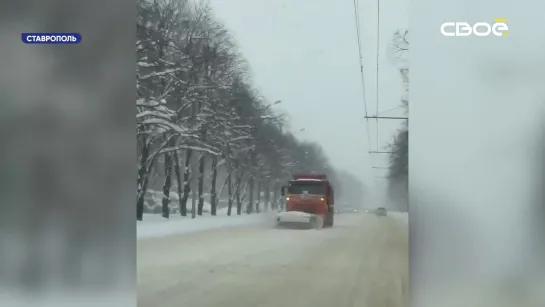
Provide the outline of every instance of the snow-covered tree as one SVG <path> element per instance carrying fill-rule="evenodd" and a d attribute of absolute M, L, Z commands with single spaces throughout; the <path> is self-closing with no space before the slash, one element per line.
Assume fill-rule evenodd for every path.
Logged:
<path fill-rule="evenodd" d="M 185 216 L 189 211 L 194 218 L 205 211 L 205 201 L 209 201 L 211 214 L 215 216 L 223 194 L 227 194 L 227 214 L 231 214 L 236 203 L 236 213 L 259 211 L 262 194 L 267 208 L 278 206 L 280 185 L 296 172 L 323 172 L 334 174 L 333 168 L 318 145 L 298 141 L 293 135 L 283 132 L 284 117 L 272 111 L 271 104 L 253 88 L 244 59 L 237 50 L 235 42 L 226 29 L 214 19 L 207 3 L 190 0 L 137 0 L 137 93 L 136 97 L 138 150 L 137 173 L 137 219 L 141 220 L 146 209 L 146 195 L 162 181 L 161 206 L 159 210 L 166 219 L 173 211 Z M 191 209 L 187 210 L 187 202 L 191 197 L 192 203 Z M 149 180 L 152 173 L 153 177 L 152 188 Z M 178 201 L 173 207 L 173 198 Z"/>
<path fill-rule="evenodd" d="M 400 128 L 393 141 L 390 146 L 391 153 L 389 158 L 390 162 L 388 178 L 389 180 L 389 194 L 392 200 L 399 204 L 399 209 L 404 211 L 408 210 L 408 174 L 409 170 L 408 157 L 409 135 L 408 124 L 406 120 Z M 409 42 L 408 38 L 409 32 L 407 31 L 398 31 L 394 34 L 391 53 L 395 55 L 399 65 L 399 71 L 403 85 L 404 92 L 401 98 L 402 105 L 406 114 L 408 110 L 409 88 L 409 69 L 407 59 L 409 48 Z"/>

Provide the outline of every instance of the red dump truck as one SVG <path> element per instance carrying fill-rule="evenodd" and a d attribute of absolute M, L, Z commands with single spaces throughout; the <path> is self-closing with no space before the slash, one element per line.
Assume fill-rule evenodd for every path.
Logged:
<path fill-rule="evenodd" d="M 317 228 L 328 227 L 332 227 L 334 222 L 334 190 L 326 175 L 322 174 L 297 174 L 289 181 L 287 185 L 282 187 L 282 196 L 285 197 L 286 211 L 278 214 L 277 221 L 278 225 L 304 225 Z"/>

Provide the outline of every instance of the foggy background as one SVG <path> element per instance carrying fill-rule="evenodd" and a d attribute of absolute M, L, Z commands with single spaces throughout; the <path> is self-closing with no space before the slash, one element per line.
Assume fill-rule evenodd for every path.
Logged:
<path fill-rule="evenodd" d="M 66 1 L 31 1 L 3 2 L 0 6 L 0 55 L 0 92 L 3 100 L 0 106 L 0 169 L 0 202 L 2 210 L 0 217 L 0 306 L 135 306 L 135 251 L 134 186 L 135 132 L 134 128 L 135 46 L 134 3 L 101 1 L 82 3 Z M 21 42 L 21 32 L 47 32 L 61 31 L 82 33 L 83 43 L 78 45 L 26 45 Z"/>
<path fill-rule="evenodd" d="M 532 306 L 530 292 L 543 288 L 543 220 L 543 200 L 536 197 L 543 185 L 541 174 L 543 163 L 543 112 L 545 93 L 543 80 L 545 37 L 541 30 L 539 13 L 545 8 L 541 1 L 434 1 L 411 1 L 411 27 L 412 31 L 410 88 L 411 144 L 409 148 L 409 173 L 412 303 L 419 306 L 455 305 L 476 306 L 507 305 Z M 443 37 L 438 28 L 446 21 L 493 22 L 493 18 L 506 18 L 509 29 L 508 37 Z"/>
<path fill-rule="evenodd" d="M 366 132 L 365 113 L 359 64 L 353 1 L 304 0 L 300 1 L 276 0 L 211 0 L 211 5 L 217 18 L 232 32 L 241 51 L 248 60 L 257 87 L 269 98 L 283 100 L 275 109 L 288 112 L 292 128 L 298 138 L 308 139 L 320 143 L 332 164 L 357 176 L 375 198 L 365 204 L 371 208 L 383 204 L 387 185 L 388 168 L 372 169 L 373 166 L 383 167 L 389 165 L 388 154 L 370 155 L 368 151 L 387 151 L 386 146 L 391 143 L 396 132 L 401 126 L 401 120 L 380 120 L 377 130 L 376 119 L 369 119 L 369 140 Z M 406 30 L 408 26 L 408 1 L 402 0 L 381 3 L 379 28 L 377 30 L 377 1 L 360 0 L 359 5 L 360 30 L 368 116 L 374 116 L 377 112 L 383 116 L 404 116 L 404 109 L 400 107 L 403 93 L 403 83 L 397 68 L 404 65 L 391 51 L 393 35 L 398 30 Z M 379 56 L 378 86 L 380 93 L 377 104 L 377 42 Z"/>

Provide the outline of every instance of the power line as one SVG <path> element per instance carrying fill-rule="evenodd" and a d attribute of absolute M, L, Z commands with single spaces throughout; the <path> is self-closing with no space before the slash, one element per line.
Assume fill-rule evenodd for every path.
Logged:
<path fill-rule="evenodd" d="M 379 113 L 380 93 L 380 70 L 381 36 L 380 4 L 380 0 L 377 0 L 377 7 L 376 14 L 377 12 L 376 31 L 376 89 L 375 87 L 376 94 L 375 98 L 376 110 L 375 116 L 365 116 L 365 120 L 376 119 L 376 151 L 369 151 L 369 154 L 374 154 L 374 157 L 378 157 L 379 154 L 385 154 L 390 155 L 396 153 L 391 151 L 380 151 L 379 143 L 379 119 L 384 120 L 408 120 L 408 117 L 386 116 L 378 116 L 384 113 L 397 109 L 402 106 L 396 107 Z M 356 12 L 356 25 L 358 28 L 358 44 L 360 51 L 360 65 L 363 73 L 363 69 L 361 51 L 361 45 L 359 37 L 359 18 L 357 15 L 357 0 L 354 0 L 354 5 Z M 372 169 L 388 169 L 388 167 L 378 166 L 372 166 Z M 388 176 L 384 177 L 373 177 L 376 179 L 381 178 L 388 179 Z M 363 81 L 363 74 L 362 76 L 362 83 Z M 370 139 L 369 135 L 367 139 Z"/>
<path fill-rule="evenodd" d="M 370 151 L 371 147 L 371 142 L 369 124 L 368 116 L 367 101 L 365 83 L 363 60 L 360 28 L 359 9 L 359 4 L 358 0 L 353 0 L 354 11 L 357 41 L 358 47 L 358 51 L 360 70 L 360 76 L 362 87 L 362 95 L 363 99 L 364 109 L 366 120 L 366 130 L 368 142 L 368 147 Z"/>
<path fill-rule="evenodd" d="M 367 99 L 365 83 L 365 78 L 363 62 L 362 48 L 360 28 L 359 7 L 359 0 L 353 0 L 354 11 L 357 41 L 358 47 L 358 51 L 360 70 L 360 76 L 362 87 L 362 95 L 364 107 L 366 127 L 366 131 L 368 143 L 368 150 L 371 150 L 371 141 L 368 116 Z M 371 156 L 371 167 L 373 162 Z M 376 186 L 376 182 L 374 180 L 375 184 Z"/>
<path fill-rule="evenodd" d="M 379 92 L 379 76 L 380 42 L 380 0 L 377 0 L 377 27 L 376 32 L 377 30 L 376 37 L 376 117 L 377 115 L 376 124 L 376 149 L 379 150 L 379 124 L 378 120 L 379 104 L 380 93 Z"/>
<path fill-rule="evenodd" d="M 390 112 L 403 107 L 404 106 L 400 105 L 398 106 L 397 106 L 393 108 L 382 111 L 377 114 L 380 115 L 381 115 L 385 113 Z"/>
<path fill-rule="evenodd" d="M 359 9 L 358 0 L 353 0 L 355 17 L 356 32 L 358 47 L 358 51 L 360 68 L 360 72 L 362 87 L 362 92 L 364 107 L 365 116 L 368 116 L 366 95 L 364 77 L 363 63 L 363 59 L 361 41 L 360 23 L 359 18 Z"/>

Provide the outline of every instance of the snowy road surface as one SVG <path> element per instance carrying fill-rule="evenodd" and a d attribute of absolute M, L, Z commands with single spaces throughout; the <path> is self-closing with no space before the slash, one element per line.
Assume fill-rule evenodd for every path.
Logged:
<path fill-rule="evenodd" d="M 408 225 L 399 219 L 388 217 L 378 217 L 368 214 L 346 214 L 336 216 L 336 224 L 333 229 L 309 230 L 275 229 L 269 224 L 247 225 L 158 238 L 143 238 L 138 240 L 138 307 L 178 307 L 182 306 L 199 307 L 348 307 L 407 307 L 408 277 Z"/>

